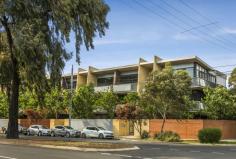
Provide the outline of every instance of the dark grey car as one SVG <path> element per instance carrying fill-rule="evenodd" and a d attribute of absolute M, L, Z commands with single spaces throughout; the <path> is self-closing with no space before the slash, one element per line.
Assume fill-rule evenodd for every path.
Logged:
<path fill-rule="evenodd" d="M 68 137 L 80 137 L 81 132 L 78 130 L 76 130 L 69 126 L 57 125 L 59 126 L 54 126 L 56 127 L 51 130 L 51 135 L 52 137 L 57 136 L 61 136 L 66 137 L 70 138 Z"/>

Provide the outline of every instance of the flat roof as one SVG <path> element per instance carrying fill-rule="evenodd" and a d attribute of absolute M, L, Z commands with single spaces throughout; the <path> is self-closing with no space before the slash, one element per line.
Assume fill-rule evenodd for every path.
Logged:
<path fill-rule="evenodd" d="M 190 56 L 188 57 L 184 57 L 172 59 L 163 59 L 157 62 L 159 64 L 163 64 L 167 62 L 169 62 L 173 64 L 189 63 L 196 62 L 210 71 L 215 71 L 219 74 L 224 74 L 221 72 L 216 70 L 201 59 L 197 56 Z M 120 71 L 131 71 L 138 70 L 138 68 L 139 64 L 133 64 L 129 65 L 125 65 L 121 66 L 113 67 L 98 69 L 93 69 L 93 73 L 98 74 L 102 74 L 107 73 L 107 74 L 111 73 L 115 70 Z M 148 61 L 150 62 L 143 61 L 145 62 L 140 62 L 140 66 L 141 65 L 153 68 L 152 67 L 153 63 L 153 61 Z M 79 70 L 81 71 L 77 72 L 82 75 L 84 75 L 88 73 L 88 70 L 80 69 Z"/>

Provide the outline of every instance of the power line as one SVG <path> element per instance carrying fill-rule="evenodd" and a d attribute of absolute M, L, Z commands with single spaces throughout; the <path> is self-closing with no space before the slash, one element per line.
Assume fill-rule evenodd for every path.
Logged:
<path fill-rule="evenodd" d="M 178 9 L 177 8 L 172 6 L 172 5 L 167 2 L 163 0 L 159 0 L 161 1 L 170 8 L 174 10 L 182 15 L 187 18 L 199 25 L 203 25 L 201 23 L 190 16 L 186 14 L 182 11 Z M 219 36 L 220 38 L 234 45 L 236 45 L 236 43 L 229 40 L 221 36 Z M 209 31 L 210 31 L 212 30 L 207 27 L 207 26 L 203 27 L 205 28 Z M 210 23 L 212 23 L 212 21 L 210 19 L 206 20 Z M 215 26 L 218 26 L 219 27 L 217 22 L 216 24 L 215 22 Z"/>
<path fill-rule="evenodd" d="M 153 14 L 154 14 L 163 19 L 173 26 L 177 28 L 181 28 L 179 29 L 184 30 L 188 29 L 182 26 L 177 23 L 174 22 L 170 20 L 164 16 L 160 14 L 154 10 L 150 8 L 149 8 L 141 3 L 137 0 L 134 0 L 135 3 L 145 9 Z M 214 41 L 207 39 L 204 37 L 202 37 L 196 34 L 197 33 L 189 32 L 193 35 L 197 37 L 201 40 L 206 41 L 209 43 L 214 44 L 212 45 L 217 45 L 219 48 L 219 43 L 217 43 Z M 226 47 L 221 45 L 221 48 L 223 48 L 229 51 L 229 50 L 231 51 L 230 49 Z"/>
<path fill-rule="evenodd" d="M 146 1 L 157 7 L 163 10 L 170 15 L 184 24 L 191 28 L 193 28 L 193 26 L 186 21 L 185 21 L 174 14 L 170 11 L 158 4 L 150 0 L 151 1 Z M 229 49 L 228 46 L 228 43 L 225 41 L 219 38 L 213 36 L 207 32 L 206 32 L 199 30 L 198 33 L 199 31 L 202 35 L 206 36 L 207 35 L 212 39 L 216 40 L 220 43 L 218 44 L 225 43 L 221 46 L 223 46 L 228 49 Z M 167 2 L 164 3 L 172 8 L 172 9 L 175 8 L 176 11 L 182 14 L 191 19 L 193 18 L 191 18 L 180 11 L 174 7 L 168 4 Z M 201 23 L 197 22 L 199 21 L 194 20 L 196 23 L 201 25 Z M 234 50 L 232 50 L 230 49 L 232 51 Z"/>
<path fill-rule="evenodd" d="M 236 66 L 236 64 L 231 64 L 233 65 L 224 65 L 214 66 L 213 68 L 228 67 Z"/>
<path fill-rule="evenodd" d="M 213 22 L 211 23 L 205 24 L 197 26 L 198 27 L 193 27 L 189 29 L 182 32 L 180 33 L 190 32 L 188 31 L 196 30 L 200 28 L 204 28 L 210 25 L 213 25 L 219 22 Z"/>
<path fill-rule="evenodd" d="M 185 6 L 191 10 L 197 15 L 201 17 L 207 21 L 211 22 L 212 20 L 208 17 L 202 14 L 202 13 L 191 6 L 183 0 L 179 0 L 179 2 L 180 2 Z M 220 29 L 224 29 L 224 28 L 217 24 L 214 26 L 216 26 Z M 234 38 L 236 37 L 231 34 L 228 34 L 233 38 Z"/>

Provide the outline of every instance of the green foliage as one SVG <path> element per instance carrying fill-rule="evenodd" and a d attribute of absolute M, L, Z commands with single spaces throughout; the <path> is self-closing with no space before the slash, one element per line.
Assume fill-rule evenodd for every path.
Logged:
<path fill-rule="evenodd" d="M 169 63 L 167 63 L 164 69 L 160 71 L 159 70 L 152 73 L 149 78 L 141 95 L 141 104 L 151 119 L 152 118 L 157 118 L 161 116 L 163 120 L 161 131 L 163 131 L 164 124 L 166 119 L 168 115 L 174 114 L 181 117 L 186 112 L 190 110 L 191 106 L 190 102 L 191 88 L 191 78 L 186 71 L 181 70 L 177 71 L 174 71 Z"/>
<path fill-rule="evenodd" d="M 141 139 L 146 139 L 150 137 L 149 132 L 145 130 L 142 131 Z"/>
<path fill-rule="evenodd" d="M 131 121 L 134 127 L 134 129 L 136 129 L 139 134 L 140 138 L 142 138 L 142 128 L 146 123 L 145 118 L 144 120 L 145 116 L 146 118 L 144 110 L 140 107 L 136 105 L 133 105 L 128 103 L 124 105 L 118 105 L 115 112 L 118 119 L 123 119 Z"/>
<path fill-rule="evenodd" d="M 204 91 L 205 96 L 203 100 L 204 106 L 204 111 L 210 119 L 236 119 L 236 102 L 235 104 L 236 99 L 227 88 L 221 87 L 218 87 L 214 88 L 205 88 Z"/>
<path fill-rule="evenodd" d="M 229 78 L 229 86 L 231 87 L 231 91 L 236 95 L 236 68 L 234 68 Z"/>
<path fill-rule="evenodd" d="M 0 91 L 0 118 L 7 118 L 8 114 L 8 101 L 6 100 L 8 100 L 7 96 L 4 92 Z"/>
<path fill-rule="evenodd" d="M 137 105 L 139 102 L 140 98 L 136 92 L 131 92 L 133 93 L 128 93 L 124 98 L 124 103 L 128 103 L 132 105 Z"/>
<path fill-rule="evenodd" d="M 35 2 L 30 0 L 26 0 L 26 2 L 19 0 L 5 0 L 0 2 L 0 29 L 8 33 L 5 39 L 11 38 L 12 42 L 11 47 L 7 40 L 4 46 L 0 48 L 6 53 L 10 54 L 11 49 L 18 63 L 22 63 L 18 67 L 24 80 L 28 80 L 29 82 L 37 84 L 40 89 L 44 86 L 45 78 L 45 72 L 49 70 L 50 76 L 50 81 L 53 86 L 56 84 L 59 85 L 61 72 L 65 64 L 65 61 L 71 58 L 71 53 L 66 51 L 65 44 L 70 42 L 71 35 L 75 38 L 76 58 L 77 62 L 80 62 L 79 54 L 81 45 L 84 44 L 87 49 L 94 48 L 93 41 L 97 33 L 101 37 L 105 35 L 105 31 L 108 27 L 108 23 L 106 17 L 109 11 L 108 5 L 101 0 L 57 0 L 56 2 L 47 0 L 45 1 Z M 42 81 L 39 86 L 39 80 Z M 14 18 L 14 26 L 12 21 Z"/>
<path fill-rule="evenodd" d="M 67 114 L 68 112 L 69 104 L 70 94 L 68 90 L 61 90 L 56 87 L 46 94 L 45 99 L 45 107 L 48 111 L 48 115 L 46 116 L 53 118 L 58 118 L 58 114 Z"/>
<path fill-rule="evenodd" d="M 164 132 L 158 133 L 154 135 L 154 138 L 160 140 L 160 141 L 173 142 L 180 142 L 180 138 L 179 134 L 176 133 L 171 131 L 166 131 Z"/>
<path fill-rule="evenodd" d="M 81 118 L 93 118 L 94 116 L 94 110 L 96 110 L 95 103 L 97 99 L 97 95 L 94 91 L 94 90 L 93 86 L 89 85 L 91 86 L 83 86 L 78 89 L 75 93 L 73 97 L 73 109 L 74 117 Z"/>
<path fill-rule="evenodd" d="M 29 109 L 37 109 L 39 107 L 39 103 L 37 97 L 37 96 L 34 90 L 24 89 L 26 90 L 21 89 L 19 95 L 19 107 L 20 111 L 23 111 Z"/>
<path fill-rule="evenodd" d="M 93 41 L 97 34 L 100 38 L 105 35 L 105 31 L 108 27 L 108 23 L 106 17 L 109 11 L 108 5 L 102 0 L 47 0 L 41 1 L 23 0 L 0 0 L 0 29 L 6 36 L 0 36 L 4 38 L 4 46 L 0 46 L 0 53 L 4 52 L 9 59 L 10 67 L 8 67 L 8 72 L 11 72 L 12 76 L 8 75 L 6 71 L 0 71 L 1 75 L 3 74 L 9 79 L 11 87 L 11 96 L 9 104 L 9 129 L 7 137 L 10 138 L 18 138 L 17 128 L 18 106 L 19 87 L 22 82 L 26 88 L 35 89 L 41 104 L 43 98 L 41 95 L 47 91 L 49 86 L 53 87 L 60 86 L 60 79 L 62 70 L 65 66 L 65 62 L 71 58 L 72 54 L 65 49 L 66 44 L 70 42 L 71 38 L 75 39 L 76 61 L 80 64 L 80 48 L 83 43 L 87 50 L 94 48 Z M 50 77 L 48 81 L 46 74 L 49 73 Z"/>
<path fill-rule="evenodd" d="M 103 92 L 99 93 L 98 98 L 95 103 L 95 104 L 100 112 L 101 110 L 106 112 L 108 117 L 108 118 L 112 119 L 114 117 L 116 105 L 118 104 L 118 97 L 117 95 L 110 91 L 111 92 Z"/>
<path fill-rule="evenodd" d="M 221 130 L 217 128 L 203 128 L 205 129 L 201 129 L 198 134 L 198 138 L 201 143 L 218 143 L 220 141 L 222 134 Z"/>

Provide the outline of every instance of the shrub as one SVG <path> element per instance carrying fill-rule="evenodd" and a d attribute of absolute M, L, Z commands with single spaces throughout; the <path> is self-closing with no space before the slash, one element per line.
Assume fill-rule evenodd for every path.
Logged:
<path fill-rule="evenodd" d="M 203 128 L 205 129 L 201 129 L 198 134 L 198 138 L 201 143 L 218 143 L 220 141 L 222 134 L 221 130 L 217 128 Z"/>
<path fill-rule="evenodd" d="M 154 137 L 155 138 L 161 141 L 172 142 L 179 142 L 180 141 L 180 137 L 179 134 L 176 133 L 171 131 L 165 131 L 167 132 L 157 133 L 155 134 Z"/>
<path fill-rule="evenodd" d="M 141 138 L 144 139 L 149 138 L 149 131 L 148 133 L 145 129 L 142 133 Z"/>

